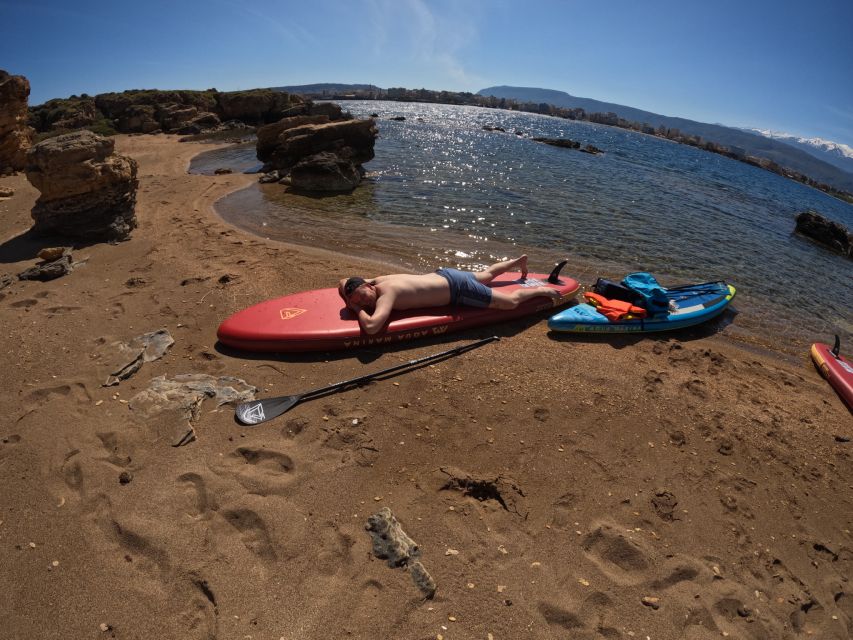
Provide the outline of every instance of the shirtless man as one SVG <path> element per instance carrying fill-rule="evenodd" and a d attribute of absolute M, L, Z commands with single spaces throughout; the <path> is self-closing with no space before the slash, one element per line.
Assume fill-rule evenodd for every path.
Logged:
<path fill-rule="evenodd" d="M 544 296 L 555 300 L 560 298 L 559 291 L 543 286 L 517 289 L 510 294 L 484 286 L 499 275 L 510 270 L 520 270 L 522 280 L 526 279 L 528 271 L 526 254 L 518 258 L 497 263 L 480 272 L 470 272 L 444 268 L 432 273 L 418 275 L 406 274 L 397 274 L 381 276 L 368 280 L 358 277 L 340 280 L 339 292 L 349 308 L 357 315 L 360 325 L 367 334 L 375 334 L 384 327 L 392 311 L 450 305 L 460 305 L 498 309 L 514 309 L 521 303 L 533 297 Z"/>

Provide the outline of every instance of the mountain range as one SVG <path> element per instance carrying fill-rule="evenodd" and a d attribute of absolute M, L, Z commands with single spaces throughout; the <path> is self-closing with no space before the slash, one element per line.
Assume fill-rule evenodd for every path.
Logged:
<path fill-rule="evenodd" d="M 321 96 L 325 94 L 333 95 L 355 92 L 374 92 L 378 94 L 384 90 L 374 85 L 366 84 L 319 83 L 314 84 L 300 85 L 293 85 L 277 87 L 272 87 L 272 89 L 305 96 Z"/>
<path fill-rule="evenodd" d="M 479 95 L 510 99 L 520 102 L 535 103 L 544 103 L 567 108 L 582 108 L 588 113 L 599 113 L 613 112 L 623 119 L 648 124 L 655 127 L 664 126 L 732 148 L 743 150 L 746 154 L 770 159 L 782 166 L 798 171 L 817 180 L 847 191 L 853 190 L 853 171 L 831 161 L 826 152 L 821 152 L 816 145 L 799 143 L 793 144 L 789 138 L 772 137 L 753 130 L 745 130 L 717 124 L 704 123 L 677 117 L 666 116 L 623 105 L 574 96 L 562 91 L 540 88 L 505 86 L 495 86 L 478 91 Z"/>
<path fill-rule="evenodd" d="M 763 136 L 781 141 L 785 143 L 803 150 L 819 159 L 823 160 L 847 172 L 853 173 L 853 147 L 816 137 L 812 138 L 806 138 L 785 133 L 756 128 L 747 128 L 743 130 L 757 133 Z"/>

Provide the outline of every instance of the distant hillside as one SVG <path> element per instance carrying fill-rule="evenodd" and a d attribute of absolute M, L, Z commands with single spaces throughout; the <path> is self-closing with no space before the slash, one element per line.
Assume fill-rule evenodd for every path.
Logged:
<path fill-rule="evenodd" d="M 581 108 L 588 113 L 614 112 L 623 119 L 648 124 L 654 127 L 664 126 L 720 144 L 735 150 L 741 150 L 747 154 L 770 159 L 782 166 L 798 171 L 817 180 L 847 191 L 853 190 L 853 174 L 786 143 L 753 133 L 720 125 L 704 123 L 682 118 L 666 116 L 622 105 L 573 96 L 565 92 L 547 89 L 505 86 L 495 86 L 478 91 L 479 95 L 510 99 L 520 102 L 544 103 L 567 108 Z"/>
<path fill-rule="evenodd" d="M 753 128 L 744 130 L 756 133 L 763 136 L 784 142 L 789 145 L 800 149 L 819 159 L 829 163 L 847 172 L 853 173 L 853 149 L 848 145 L 837 143 L 819 138 L 804 138 L 781 132 Z"/>
<path fill-rule="evenodd" d="M 307 97 L 311 97 L 327 95 L 336 95 L 362 93 L 379 93 L 383 90 L 373 85 L 365 84 L 319 83 L 315 84 L 274 87 L 272 89 L 300 95 Z"/>

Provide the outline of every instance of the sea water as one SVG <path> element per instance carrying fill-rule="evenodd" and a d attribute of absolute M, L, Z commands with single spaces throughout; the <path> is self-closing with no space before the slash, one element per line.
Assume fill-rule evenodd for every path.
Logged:
<path fill-rule="evenodd" d="M 281 185 L 254 185 L 218 201 L 217 212 L 229 222 L 263 236 L 387 261 L 414 271 L 428 271 L 444 264 L 471 269 L 523 252 L 530 254 L 531 266 L 546 271 L 556 259 L 570 258 L 565 273 L 589 285 L 599 274 L 613 277 L 634 271 L 652 271 L 665 286 L 722 279 L 737 287 L 736 315 L 729 314 L 727 331 L 797 353 L 805 343 L 830 340 L 838 332 L 848 344 L 853 330 L 853 263 L 793 233 L 796 213 L 810 208 L 853 229 L 853 206 L 801 184 L 741 162 L 662 139 L 617 128 L 538 115 L 485 108 L 377 101 L 348 101 L 339 104 L 358 118 L 376 114 L 379 131 L 374 159 L 365 165 L 368 179 L 352 193 L 327 198 L 292 194 Z M 241 171 L 254 165 L 252 144 L 234 146 L 199 155 L 190 170 L 208 173 L 222 165 Z M 598 147 L 605 153 L 594 155 L 533 142 L 532 137 L 568 138 Z M 506 132 L 484 130 L 488 127 L 502 127 Z"/>

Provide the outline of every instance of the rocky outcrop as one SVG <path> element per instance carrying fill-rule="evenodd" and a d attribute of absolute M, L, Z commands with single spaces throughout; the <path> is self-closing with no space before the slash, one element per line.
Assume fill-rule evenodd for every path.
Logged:
<path fill-rule="evenodd" d="M 258 158 L 265 162 L 264 171 L 278 171 L 283 174 L 290 172 L 290 183 L 293 188 L 308 191 L 327 191 L 332 192 L 349 191 L 359 184 L 364 174 L 363 164 L 373 159 L 375 139 L 378 133 L 374 119 L 327 121 L 305 120 L 306 115 L 289 118 L 259 130 Z"/>
<path fill-rule="evenodd" d="M 841 224 L 830 220 L 813 211 L 805 211 L 796 216 L 796 231 L 806 236 L 831 250 L 847 257 L 853 259 L 853 235 Z"/>
<path fill-rule="evenodd" d="M 576 149 L 580 148 L 580 143 L 569 139 L 563 139 L 539 137 L 533 137 L 533 141 L 553 146 L 564 148 Z"/>
<path fill-rule="evenodd" d="M 295 107 L 300 108 L 304 107 L 303 101 L 296 96 L 280 91 L 265 89 L 256 90 L 218 93 L 216 114 L 223 120 L 236 120 L 257 125 L 274 122 L 288 115 L 298 115 L 289 113 Z"/>
<path fill-rule="evenodd" d="M 315 192 L 347 192 L 355 188 L 360 182 L 364 172 L 360 165 L 330 152 L 322 152 L 300 160 L 290 171 L 290 186 L 297 190 Z"/>
<path fill-rule="evenodd" d="M 311 105 L 288 93 L 267 89 L 232 92 L 221 92 L 212 89 L 204 91 L 185 91 L 137 90 L 114 93 L 99 94 L 93 98 L 85 95 L 52 100 L 30 110 L 30 123 L 40 132 L 61 133 L 84 127 L 106 135 L 114 133 L 150 133 L 159 131 L 188 135 L 220 129 L 224 121 L 238 121 L 253 125 L 261 125 L 276 121 L 286 116 L 308 113 L 328 115 L 332 119 L 341 118 L 341 109 L 336 105 Z"/>
<path fill-rule="evenodd" d="M 32 212 L 35 231 L 58 234 L 90 240 L 126 240 L 136 224 L 134 208 L 138 184 L 136 160 L 114 154 L 114 141 L 83 130 L 48 139 L 32 147 L 27 154 L 27 178 L 42 193 Z"/>
<path fill-rule="evenodd" d="M 256 153 L 259 160 L 266 162 L 271 159 L 274 153 L 280 144 L 280 136 L 284 131 L 298 127 L 311 124 L 323 124 L 330 121 L 329 117 L 325 115 L 299 115 L 284 118 L 275 123 L 260 127 L 257 131 Z"/>
<path fill-rule="evenodd" d="M 28 125 L 28 99 L 30 91 L 29 81 L 24 76 L 13 76 L 0 69 L 0 175 L 24 169 L 26 165 L 26 153 L 31 144 L 33 130 Z"/>

